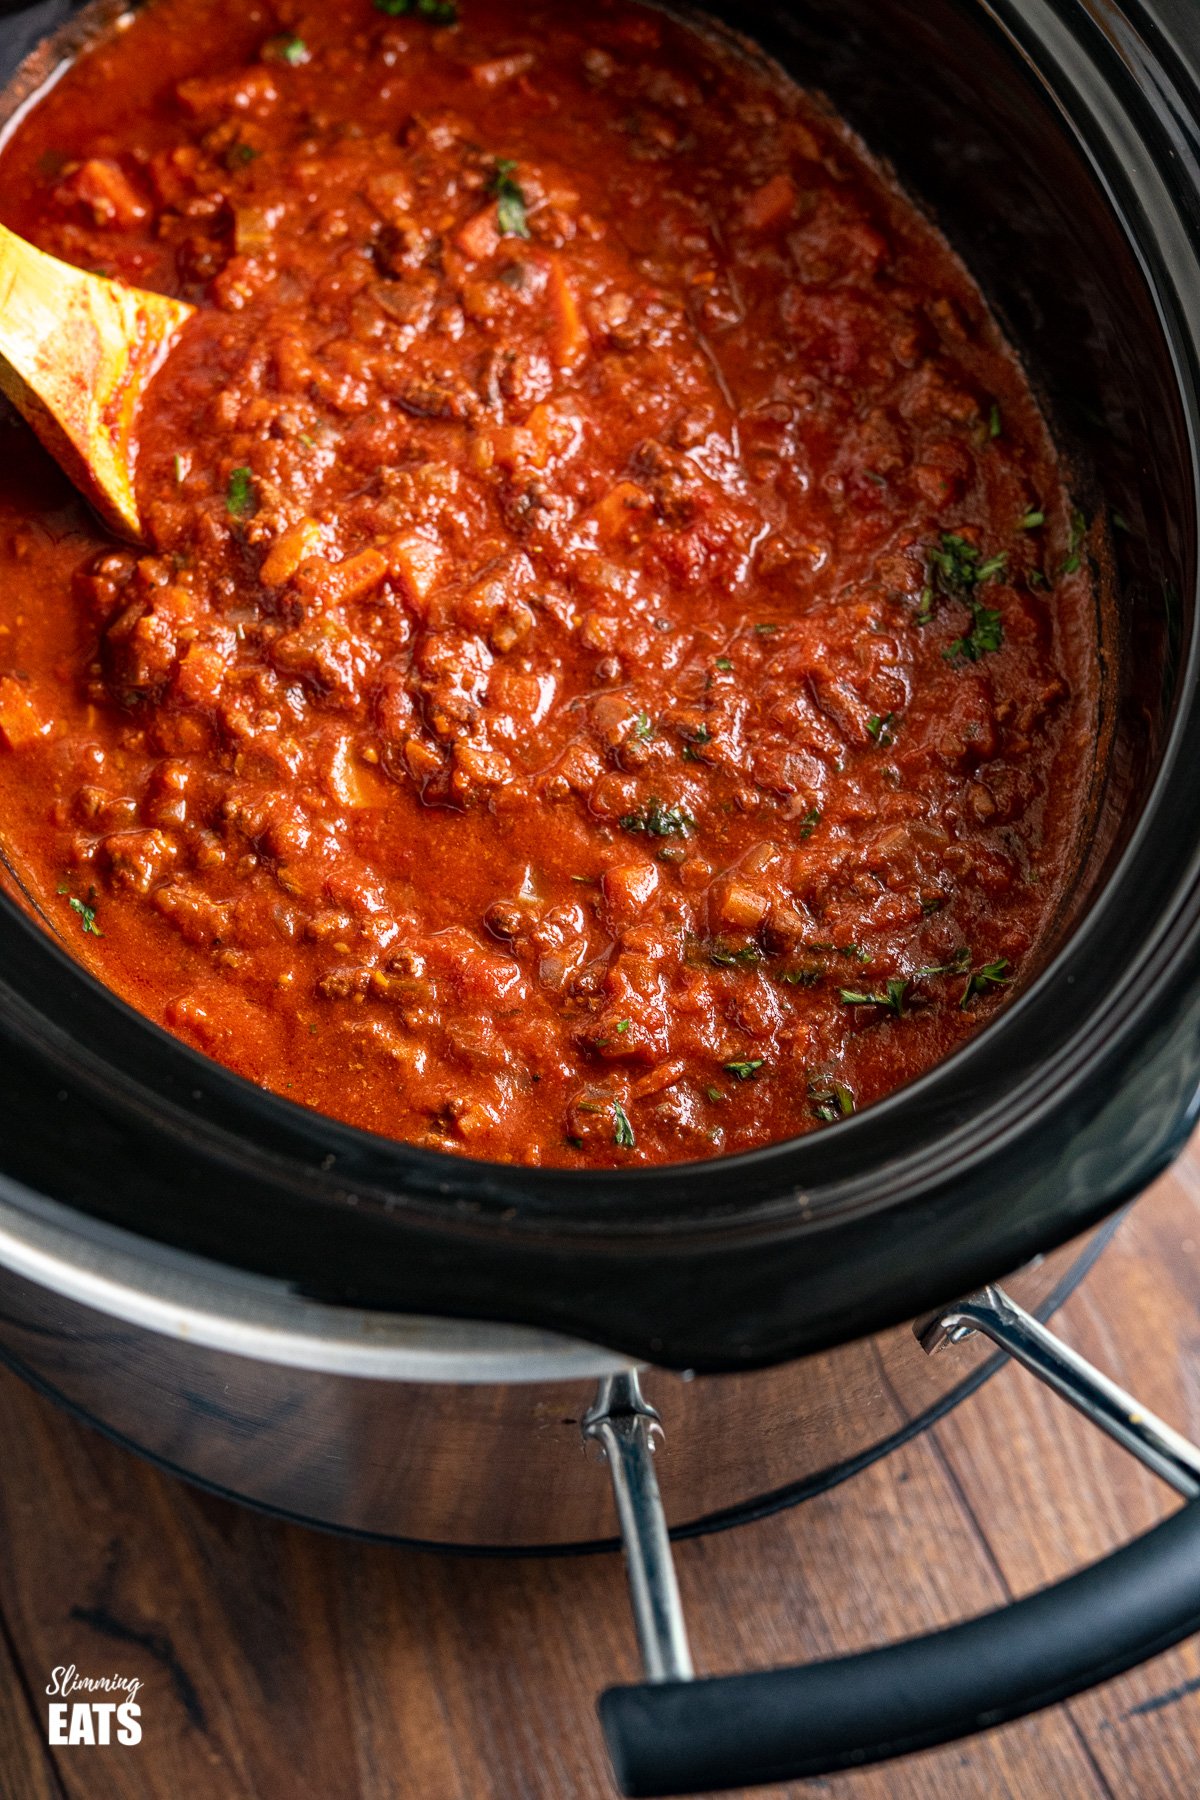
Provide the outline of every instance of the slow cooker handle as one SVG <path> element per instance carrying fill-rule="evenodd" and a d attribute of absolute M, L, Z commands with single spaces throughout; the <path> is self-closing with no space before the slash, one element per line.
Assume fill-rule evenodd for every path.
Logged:
<path fill-rule="evenodd" d="M 623 1391 L 604 1390 L 585 1428 L 604 1445 L 612 1469 L 647 1682 L 608 1690 L 598 1702 L 601 1722 L 621 1792 L 629 1797 L 672 1796 L 816 1777 L 932 1747 L 1016 1719 L 1115 1676 L 1200 1630 L 1200 1459 L 1200 1452 L 1073 1352 L 998 1289 L 990 1288 L 942 1314 L 920 1335 L 931 1352 L 979 1330 L 1001 1345 L 1193 1503 L 1109 1557 L 1050 1588 L 987 1615 L 905 1642 L 813 1665 L 694 1680 L 669 1556 L 663 1561 L 666 1530 L 651 1461 L 654 1414 L 631 1379 Z"/>

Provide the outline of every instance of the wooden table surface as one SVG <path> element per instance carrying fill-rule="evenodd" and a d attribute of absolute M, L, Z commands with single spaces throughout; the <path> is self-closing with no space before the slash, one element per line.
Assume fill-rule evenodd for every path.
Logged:
<path fill-rule="evenodd" d="M 501 1563 L 359 1545 L 272 1522 L 173 1482 L 60 1412 L 0 1372 L 0 1800 L 605 1800 L 613 1794 L 592 1705 L 604 1684 L 636 1674 L 622 1570 L 614 1557 Z M 699 1668 L 711 1672 L 829 1655 L 939 1625 L 1027 1592 L 1112 1549 L 1170 1510 L 1171 1495 L 1021 1372 L 1009 1366 L 932 1430 L 839 1488 L 773 1519 L 678 1547 L 677 1562 Z M 773 1795 L 827 1792 L 836 1800 L 1092 1799 L 1183 1800 L 1200 1792 L 1200 1647 L 1194 1642 L 1068 1705 L 961 1746 Z M 1058 1319 L 1066 1337 L 1187 1434 L 1200 1439 L 1200 1152 L 1198 1147 L 1144 1198 Z M 45 1684 L 57 1664 L 138 1676 L 145 1736 L 138 1748 L 47 1747 Z"/>

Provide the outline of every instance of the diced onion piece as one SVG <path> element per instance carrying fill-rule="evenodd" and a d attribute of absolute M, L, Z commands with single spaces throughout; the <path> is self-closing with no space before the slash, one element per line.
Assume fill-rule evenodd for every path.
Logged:
<path fill-rule="evenodd" d="M 0 676 L 0 737 L 10 750 L 22 750 L 47 735 L 51 729 L 51 723 L 43 719 L 24 684 L 10 675 Z"/>
<path fill-rule="evenodd" d="M 441 548 L 435 541 L 418 533 L 397 535 L 384 548 L 391 576 L 401 588 L 407 600 L 417 609 L 423 609 L 423 605 L 439 578 L 442 560 Z"/>

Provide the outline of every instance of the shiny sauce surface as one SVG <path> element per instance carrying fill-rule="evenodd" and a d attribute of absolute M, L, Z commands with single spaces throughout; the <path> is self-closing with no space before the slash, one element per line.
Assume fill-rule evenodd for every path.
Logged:
<path fill-rule="evenodd" d="M 734 43 L 622 0 L 581 8 L 492 0 L 227 6 L 215 0 L 153 0 L 130 24 L 85 54 L 25 118 L 0 157 L 0 217 L 54 255 L 193 301 L 201 309 L 156 382 L 142 427 L 137 486 L 149 543 L 139 551 L 104 534 L 13 414 L 0 421 L 0 835 L 35 899 L 82 962 L 143 1013 L 253 1081 L 355 1125 L 478 1158 L 584 1167 L 693 1160 L 828 1128 L 929 1068 L 982 1026 L 1034 967 L 1076 869 L 1096 750 L 1097 614 L 1085 530 L 1027 381 L 970 278 L 931 225 L 830 111 Z"/>

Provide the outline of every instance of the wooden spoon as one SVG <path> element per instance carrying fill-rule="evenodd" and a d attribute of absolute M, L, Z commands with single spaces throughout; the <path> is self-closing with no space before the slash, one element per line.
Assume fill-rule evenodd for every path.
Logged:
<path fill-rule="evenodd" d="M 140 540 L 143 535 L 135 495 L 136 417 L 140 401 L 177 333 L 195 309 L 189 305 L 82 271 L 40 251 L 0 224 L 0 385 L 68 475 L 121 535 Z"/>

